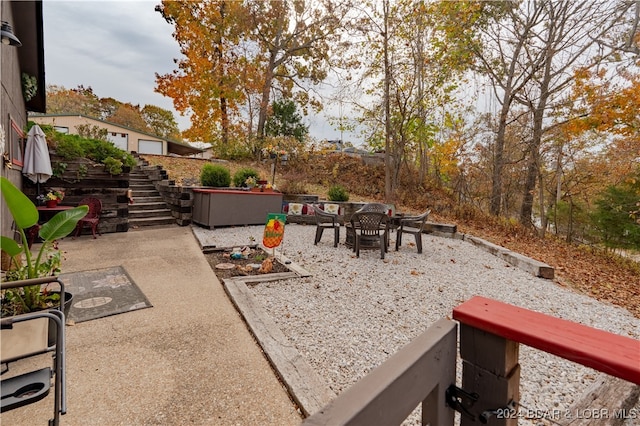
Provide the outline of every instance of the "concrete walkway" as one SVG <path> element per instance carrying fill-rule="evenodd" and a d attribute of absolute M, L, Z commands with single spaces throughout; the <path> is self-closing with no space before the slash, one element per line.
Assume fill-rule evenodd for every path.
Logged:
<path fill-rule="evenodd" d="M 67 238 L 59 243 L 65 255 L 62 267 L 64 273 L 122 265 L 154 306 L 150 308 L 67 326 L 67 414 L 61 417 L 62 425 L 298 425 L 302 418 L 292 402 L 209 266 L 190 227 L 170 227 L 109 234 L 93 239 L 86 235 L 75 240 Z M 45 423 L 52 415 L 52 393 L 42 401 L 4 413 L 0 417 L 1 424 L 30 426 Z M 25 360 L 10 364 L 11 373 L 27 367 Z"/>

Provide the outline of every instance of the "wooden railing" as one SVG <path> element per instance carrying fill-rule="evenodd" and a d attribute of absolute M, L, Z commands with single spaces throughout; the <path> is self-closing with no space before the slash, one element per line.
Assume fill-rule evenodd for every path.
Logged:
<path fill-rule="evenodd" d="M 460 353 L 463 363 L 462 388 L 455 387 L 456 337 L 456 323 L 445 319 L 440 320 L 421 335 L 322 409 L 304 421 L 303 425 L 340 425 L 401 424 L 421 402 L 422 404 L 422 425 L 453 425 L 454 407 L 461 412 L 461 426 L 474 426 L 480 423 L 492 425 L 517 425 L 519 416 L 516 405 L 519 400 L 520 367 L 518 363 L 519 342 L 625 380 L 640 386 L 640 341 L 482 297 L 477 296 L 453 309 L 453 318 L 460 322 Z"/>
<path fill-rule="evenodd" d="M 324 408 L 304 421 L 304 425 L 386 425 L 401 424 L 421 402 L 423 424 L 444 426 L 453 425 L 454 412 L 445 405 L 445 390 L 451 383 L 455 383 L 455 369 L 457 346 L 457 326 L 453 321 L 442 319 L 370 373 L 344 392 Z"/>
<path fill-rule="evenodd" d="M 520 411 L 509 402 L 519 402 L 520 367 L 518 363 L 519 343 L 535 348 L 636 384 L 640 384 L 640 341 L 490 299 L 477 296 L 453 309 L 453 318 L 460 322 L 460 352 L 463 363 L 462 387 L 466 392 L 478 394 L 478 399 L 468 409 L 473 416 L 461 416 L 461 426 L 478 424 L 473 420 L 481 417 L 490 424 L 503 425 L 517 425 Z M 562 421 L 563 413 L 546 413 L 551 407 L 534 407 L 555 421 Z M 493 412 L 493 418 L 488 421 Z"/>

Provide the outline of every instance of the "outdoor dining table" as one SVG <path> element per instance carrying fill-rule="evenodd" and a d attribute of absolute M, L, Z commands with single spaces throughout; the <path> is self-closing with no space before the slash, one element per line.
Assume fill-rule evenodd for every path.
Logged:
<path fill-rule="evenodd" d="M 48 220 L 52 216 L 61 211 L 68 210 L 74 208 L 73 206 L 61 205 L 56 205 L 55 207 L 37 206 L 38 211 L 40 216 L 40 220 Z"/>

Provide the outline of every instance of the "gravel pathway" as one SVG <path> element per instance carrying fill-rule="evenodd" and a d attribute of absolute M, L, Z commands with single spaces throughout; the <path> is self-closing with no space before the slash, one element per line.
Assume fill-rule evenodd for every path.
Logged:
<path fill-rule="evenodd" d="M 336 393 L 342 392 L 438 320 L 451 315 L 453 308 L 476 294 L 637 339 L 640 339 L 640 321 L 622 308 L 604 303 L 562 287 L 551 281 L 535 277 L 464 241 L 423 235 L 423 254 L 417 254 L 412 237 L 406 238 L 399 252 L 394 252 L 395 234 L 391 235 L 391 249 L 383 261 L 378 250 L 361 251 L 360 258 L 356 258 L 343 244 L 333 248 L 333 235 L 327 231 L 317 246 L 313 245 L 315 226 L 288 224 L 280 251 L 295 263 L 312 273 L 313 277 L 262 283 L 251 287 L 253 293 L 302 355 Z M 534 410 L 566 410 L 592 384 L 599 372 L 522 345 L 520 349 L 521 379 L 521 406 Z M 202 244 L 226 247 L 248 244 L 252 236 L 258 242 L 262 241 L 263 226 L 228 228 L 208 230 L 194 226 L 194 232 Z M 344 242 L 344 228 L 340 238 Z"/>

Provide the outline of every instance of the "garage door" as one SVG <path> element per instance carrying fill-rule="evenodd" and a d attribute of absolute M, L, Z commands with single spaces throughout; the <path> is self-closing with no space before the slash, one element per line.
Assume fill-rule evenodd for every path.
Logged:
<path fill-rule="evenodd" d="M 115 146 L 123 150 L 128 151 L 128 134 L 124 133 L 108 132 L 107 135 L 107 139 L 112 142 Z"/>
<path fill-rule="evenodd" d="M 140 139 L 138 146 L 138 153 L 143 154 L 156 154 L 163 155 L 162 142 L 160 141 L 144 140 Z"/>

